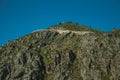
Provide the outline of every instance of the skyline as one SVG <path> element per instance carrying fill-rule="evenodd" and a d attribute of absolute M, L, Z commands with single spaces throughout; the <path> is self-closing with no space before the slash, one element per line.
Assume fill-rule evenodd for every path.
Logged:
<path fill-rule="evenodd" d="M 93 28 L 98 29 L 105 31 L 109 31 L 113 28 L 120 28 L 120 1 L 118 0 L 90 0 L 50 0 L 52 1 L 46 0 L 5 0 L 0 0 L 0 41 L 0 45 L 3 44 L 9 40 L 12 40 L 38 29 L 40 29 L 47 28 L 47 27 L 61 22 L 65 22 L 70 21 L 89 26 Z"/>

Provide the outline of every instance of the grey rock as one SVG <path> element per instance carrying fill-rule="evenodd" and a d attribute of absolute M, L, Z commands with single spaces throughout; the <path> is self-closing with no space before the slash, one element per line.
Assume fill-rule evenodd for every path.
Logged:
<path fill-rule="evenodd" d="M 120 80 L 120 31 L 118 30 L 114 30 L 110 32 L 106 32 L 106 33 L 98 31 L 93 30 L 94 34 L 84 35 L 77 35 L 70 32 L 70 33 L 59 34 L 59 33 L 53 31 L 45 30 L 41 31 L 35 32 L 28 34 L 15 40 L 7 42 L 6 44 L 0 47 L 0 80 Z M 57 25 L 64 28 L 66 24 L 71 24 L 68 26 L 75 25 L 75 26 L 78 24 L 66 23 Z M 80 26 L 75 28 L 80 30 L 82 30 L 78 28 L 81 27 L 85 30 L 91 29 L 89 28 L 85 28 L 80 25 L 78 25 Z M 74 28 L 70 28 L 73 29 L 74 31 Z"/>

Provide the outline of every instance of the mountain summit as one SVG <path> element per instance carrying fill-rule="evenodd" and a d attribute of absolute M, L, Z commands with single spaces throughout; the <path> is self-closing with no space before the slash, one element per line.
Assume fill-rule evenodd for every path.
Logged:
<path fill-rule="evenodd" d="M 33 31 L 33 32 L 14 40 L 8 42 L 2 46 L 0 48 L 0 80 L 119 80 L 120 78 L 120 48 L 120 29 L 115 29 L 109 32 L 104 32 L 97 30 L 95 30 L 89 27 L 74 23 L 70 22 L 66 22 L 64 23 L 60 23 L 56 25 L 51 26 L 48 28 L 43 30 L 39 30 Z"/>
<path fill-rule="evenodd" d="M 40 30 L 36 30 L 32 32 L 46 31 L 57 32 L 61 34 L 62 33 L 70 33 L 71 32 L 72 33 L 84 35 L 82 34 L 89 34 L 93 33 L 100 34 L 102 31 L 90 28 L 90 27 L 83 25 L 77 24 L 79 23 L 67 22 L 62 22 L 64 23 L 59 23 L 55 25 L 53 25 L 47 28 L 48 29 Z"/>
<path fill-rule="evenodd" d="M 79 23 L 67 22 L 62 22 L 64 23 L 59 23 L 55 25 L 49 27 L 50 30 L 51 28 L 54 29 L 52 28 L 57 29 L 63 29 L 67 30 L 80 31 L 85 31 L 92 30 L 90 27 L 78 24 Z"/>

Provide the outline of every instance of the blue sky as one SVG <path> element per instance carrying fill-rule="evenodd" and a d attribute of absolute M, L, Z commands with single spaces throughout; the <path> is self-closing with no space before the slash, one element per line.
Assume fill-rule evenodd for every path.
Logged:
<path fill-rule="evenodd" d="M 90 26 L 94 28 L 100 29 L 106 31 L 108 31 L 112 29 L 113 28 L 120 28 L 120 0 L 0 0 L 0 44 L 4 44 L 6 41 L 14 39 L 18 37 L 26 34 L 34 30 L 39 29 L 45 28 L 53 24 L 55 24 L 61 22 L 71 21 L 86 25 Z"/>

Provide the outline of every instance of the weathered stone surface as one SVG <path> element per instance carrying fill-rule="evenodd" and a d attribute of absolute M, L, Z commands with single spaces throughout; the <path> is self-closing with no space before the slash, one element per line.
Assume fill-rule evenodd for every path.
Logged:
<path fill-rule="evenodd" d="M 43 31 L 39 31 L 31 33 L 12 41 L 10 41 L 4 45 L 0 47 L 0 80 L 120 80 L 120 31 L 119 29 L 117 30 L 113 30 L 110 32 L 105 33 L 103 32 L 92 30 L 96 34 L 84 35 L 79 35 L 71 33 L 67 33 L 61 34 L 47 30 Z M 71 25 L 68 26 L 76 26 L 76 24 L 67 23 Z M 81 27 L 85 30 L 90 30 L 90 28 L 87 28 Z M 59 24 L 59 26 L 63 26 L 67 24 L 65 24 Z M 82 29 L 76 28 L 80 30 Z"/>

